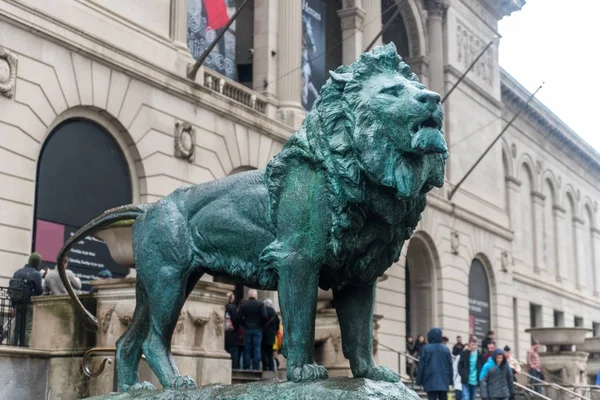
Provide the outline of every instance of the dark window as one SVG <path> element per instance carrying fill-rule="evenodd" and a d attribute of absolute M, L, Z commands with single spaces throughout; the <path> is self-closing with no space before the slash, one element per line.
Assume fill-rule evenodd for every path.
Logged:
<path fill-rule="evenodd" d="M 130 172 L 125 157 L 116 141 L 105 129 L 94 123 L 86 120 L 69 120 L 55 128 L 43 146 L 38 165 L 36 188 L 35 218 L 33 246 L 42 256 L 45 265 L 53 269 L 58 251 L 67 238 L 85 224 L 108 209 L 132 202 L 132 188 Z M 93 278 L 102 268 L 109 268 L 115 277 L 125 276 L 129 270 L 121 267 L 112 260 L 105 245 L 101 242 L 90 238 L 74 248 L 71 253 L 69 267 L 81 277 L 84 283 Z"/>
<path fill-rule="evenodd" d="M 536 304 L 530 303 L 530 324 L 531 328 L 542 327 L 543 323 L 542 322 L 542 308 L 541 306 Z"/>
<path fill-rule="evenodd" d="M 593 333 L 594 337 L 596 337 L 600 336 L 600 323 L 596 322 L 594 322 L 593 325 Z"/>
<path fill-rule="evenodd" d="M 583 319 L 584 318 L 575 316 L 574 319 L 574 326 L 577 327 L 583 327 L 584 323 Z"/>
<path fill-rule="evenodd" d="M 560 311 L 554 310 L 554 327 L 563 327 L 564 325 L 564 312 Z"/>
<path fill-rule="evenodd" d="M 387 44 L 393 41 L 396 46 L 398 54 L 404 59 L 409 58 L 409 46 L 407 30 L 403 19 L 400 12 L 394 18 L 398 5 L 398 0 L 381 0 L 382 20 L 382 27 L 388 23 L 392 17 L 394 17 L 393 21 L 386 28 L 382 35 L 382 40 L 384 44 Z"/>

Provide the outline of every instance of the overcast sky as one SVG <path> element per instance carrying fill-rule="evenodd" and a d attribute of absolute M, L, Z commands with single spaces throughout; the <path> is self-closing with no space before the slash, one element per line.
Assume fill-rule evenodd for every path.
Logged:
<path fill-rule="evenodd" d="M 537 96 L 547 107 L 580 136 L 600 152 L 600 0 L 526 0 L 526 4 L 521 11 L 516 12 L 499 22 L 499 31 L 502 36 L 499 49 L 500 65 L 530 91 L 534 91 L 542 81 L 547 82 Z"/>

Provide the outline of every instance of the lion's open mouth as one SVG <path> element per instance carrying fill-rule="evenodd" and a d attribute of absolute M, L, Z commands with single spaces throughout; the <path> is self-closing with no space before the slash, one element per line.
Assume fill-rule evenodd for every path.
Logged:
<path fill-rule="evenodd" d="M 439 130 L 441 129 L 441 125 L 439 121 L 435 118 L 431 117 L 419 123 L 415 123 L 412 128 L 413 135 L 414 134 L 415 134 L 424 128 L 430 128 Z"/>

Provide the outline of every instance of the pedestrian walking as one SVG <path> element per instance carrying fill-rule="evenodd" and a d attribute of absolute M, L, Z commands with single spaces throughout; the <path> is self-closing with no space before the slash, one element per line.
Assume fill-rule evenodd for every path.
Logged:
<path fill-rule="evenodd" d="M 473 335 L 469 339 L 469 343 L 465 345 L 461 354 L 458 366 L 459 373 L 461 377 L 461 381 L 463 385 L 462 396 L 462 400 L 475 400 L 479 383 L 479 377 L 482 367 L 482 359 L 478 350 L 478 339 Z"/>
<path fill-rule="evenodd" d="M 534 341 L 531 347 L 527 353 L 527 358 L 528 372 L 533 378 L 537 378 L 539 380 L 545 380 L 544 374 L 542 372 L 540 359 L 538 351 L 539 349 L 539 342 Z M 538 381 L 534 379 L 530 379 L 530 384 L 533 385 L 535 391 L 542 394 L 542 388 Z"/>
<path fill-rule="evenodd" d="M 463 349 L 462 337 L 461 336 L 457 336 L 456 339 L 456 344 L 453 346 L 452 353 L 453 356 L 459 356 Z"/>
<path fill-rule="evenodd" d="M 513 376 L 509 365 L 508 364 L 503 350 L 497 349 L 491 354 L 489 359 L 483 367 L 480 376 L 480 386 L 481 398 L 484 400 L 509 400 L 515 393 Z"/>
<path fill-rule="evenodd" d="M 460 361 L 461 355 L 460 353 L 455 356 L 455 357 L 453 361 L 453 383 L 455 398 L 455 400 L 462 400 L 462 380 L 458 370 L 458 365 Z"/>
<path fill-rule="evenodd" d="M 419 363 L 416 384 L 422 386 L 427 395 L 429 400 L 447 400 L 447 396 L 450 384 L 453 382 L 453 376 L 452 357 L 450 351 L 446 346 L 442 344 L 442 331 L 438 328 L 433 328 L 428 334 L 428 344 L 423 347 L 419 359 Z"/>

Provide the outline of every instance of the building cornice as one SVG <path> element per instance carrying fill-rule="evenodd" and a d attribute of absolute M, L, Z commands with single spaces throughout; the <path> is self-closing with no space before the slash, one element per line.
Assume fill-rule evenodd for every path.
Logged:
<path fill-rule="evenodd" d="M 505 70 L 501 69 L 501 89 L 502 101 L 506 107 L 514 111 L 523 109 L 522 116 L 530 119 L 540 130 L 548 135 L 550 139 L 556 141 L 557 146 L 563 149 L 568 154 L 570 153 L 583 161 L 596 172 L 600 172 L 600 154 L 579 136 L 554 114 L 538 100 L 535 98 L 526 106 L 527 99 L 531 94 L 509 74 Z"/>

